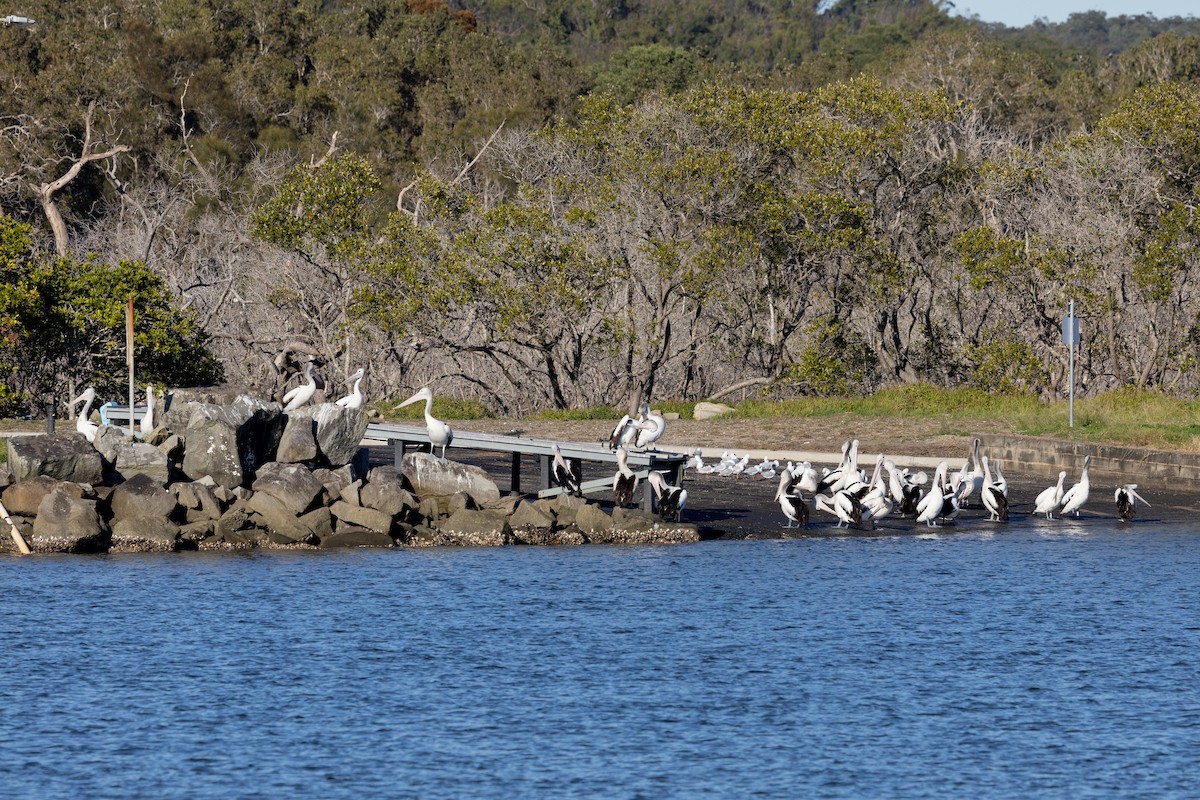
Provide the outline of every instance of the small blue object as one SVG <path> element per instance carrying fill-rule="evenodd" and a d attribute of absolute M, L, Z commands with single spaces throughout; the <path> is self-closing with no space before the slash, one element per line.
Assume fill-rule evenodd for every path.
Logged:
<path fill-rule="evenodd" d="M 98 408 L 101 424 L 102 425 L 110 425 L 107 414 L 109 408 L 117 405 L 114 401 L 110 401 L 102 405 Z"/>

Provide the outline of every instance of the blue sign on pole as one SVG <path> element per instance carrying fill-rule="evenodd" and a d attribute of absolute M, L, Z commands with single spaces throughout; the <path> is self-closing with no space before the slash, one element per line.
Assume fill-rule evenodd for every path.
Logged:
<path fill-rule="evenodd" d="M 1063 317 L 1062 326 L 1062 344 L 1072 347 L 1079 347 L 1081 336 L 1080 318 L 1072 316 Z"/>

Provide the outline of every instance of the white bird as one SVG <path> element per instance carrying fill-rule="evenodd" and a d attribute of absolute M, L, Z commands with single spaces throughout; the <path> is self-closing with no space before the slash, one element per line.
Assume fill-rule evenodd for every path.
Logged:
<path fill-rule="evenodd" d="M 916 520 L 925 523 L 930 526 L 935 526 L 938 519 L 946 516 L 947 504 L 952 504 L 952 513 L 950 518 L 957 514 L 957 505 L 953 490 L 948 489 L 945 483 L 948 466 L 947 461 L 940 461 L 936 468 L 930 489 L 918 504 Z"/>
<path fill-rule="evenodd" d="M 1091 455 L 1085 457 L 1083 468 L 1079 481 L 1063 494 L 1061 514 L 1063 517 L 1073 513 L 1078 517 L 1080 509 L 1088 499 L 1090 488 L 1088 472 L 1091 460 Z"/>
<path fill-rule="evenodd" d="M 684 470 L 691 469 L 698 473 L 703 473 L 705 466 L 702 456 L 702 451 L 696 448 L 691 454 L 685 463 Z M 711 467 L 707 470 L 711 472 Z"/>
<path fill-rule="evenodd" d="M 579 481 L 563 457 L 558 443 L 554 441 L 552 445 L 554 456 L 551 472 L 551 477 L 554 483 L 576 496 L 582 496 L 582 491 Z"/>
<path fill-rule="evenodd" d="M 634 446 L 639 449 L 644 449 L 648 448 L 660 439 L 665 431 L 666 424 L 665 419 L 660 412 L 651 410 L 647 404 L 644 408 L 644 420 L 639 425 Z"/>
<path fill-rule="evenodd" d="M 284 411 L 296 410 L 309 402 L 315 394 L 317 387 L 313 374 L 314 362 L 310 359 L 306 365 L 304 373 L 305 382 L 293 388 L 283 395 L 282 401 L 284 405 Z"/>
<path fill-rule="evenodd" d="M 1136 492 L 1137 484 L 1127 484 L 1116 488 L 1114 495 L 1117 507 L 1119 520 L 1122 522 L 1129 521 L 1135 514 L 1137 500 L 1148 506 L 1151 505 Z"/>
<path fill-rule="evenodd" d="M 980 491 L 980 498 L 992 521 L 1008 521 L 1009 515 L 1007 498 L 993 483 L 988 459 L 986 455 L 982 457 L 983 475 Z"/>
<path fill-rule="evenodd" d="M 146 410 L 139 423 L 140 434 L 144 437 L 154 430 L 155 420 L 155 408 L 154 385 L 151 383 L 146 386 Z"/>
<path fill-rule="evenodd" d="M 399 408 L 421 401 L 425 402 L 424 416 L 431 445 L 431 453 L 433 447 L 442 447 L 442 460 L 445 460 L 446 450 L 453 440 L 453 432 L 449 425 L 433 417 L 432 410 L 433 394 L 431 388 L 427 386 L 417 391 L 414 395 L 399 404 Z"/>
<path fill-rule="evenodd" d="M 668 484 L 660 471 L 655 470 L 648 473 L 648 480 L 657 498 L 659 511 L 664 520 L 679 522 L 680 514 L 686 505 L 687 497 L 687 491 L 680 487 Z"/>
<path fill-rule="evenodd" d="M 1052 519 L 1052 514 L 1060 508 L 1064 494 L 1064 483 L 1067 473 L 1064 471 L 1060 471 L 1057 484 L 1043 490 L 1035 499 L 1034 514 L 1045 514 L 1047 519 Z"/>
<path fill-rule="evenodd" d="M 79 396 L 71 401 L 71 407 L 82 401 L 84 405 L 76 420 L 76 431 L 84 435 L 89 442 L 94 442 L 98 431 L 99 426 L 91 422 L 89 418 L 92 403 L 94 402 L 96 393 L 94 387 L 89 387 Z"/>
<path fill-rule="evenodd" d="M 640 425 L 643 421 L 639 410 L 639 417 L 636 419 L 627 414 L 622 416 L 610 435 L 608 443 L 610 448 L 615 450 L 621 447 L 629 447 L 633 445 L 640 430 Z"/>
<path fill-rule="evenodd" d="M 361 391 L 361 383 L 365 374 L 365 368 L 359 368 L 356 372 L 350 375 L 343 383 L 343 385 L 353 383 L 351 393 L 338 399 L 335 404 L 342 407 L 354 409 L 363 407 L 364 401 L 364 396 Z"/>
<path fill-rule="evenodd" d="M 997 489 L 1007 498 L 1008 494 L 1008 485 L 1007 481 L 1003 475 L 1001 469 L 1000 461 L 996 461 L 992 463 L 995 473 L 993 481 L 993 486 Z"/>
<path fill-rule="evenodd" d="M 970 469 L 966 471 L 963 485 L 960 491 L 960 503 L 965 506 L 970 496 L 981 491 L 985 478 L 985 468 L 981 467 L 980 446 L 980 439 L 974 437 L 970 459 Z"/>

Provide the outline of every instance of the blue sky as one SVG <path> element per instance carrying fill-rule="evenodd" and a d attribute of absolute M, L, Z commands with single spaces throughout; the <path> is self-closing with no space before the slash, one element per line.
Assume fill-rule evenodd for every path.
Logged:
<path fill-rule="evenodd" d="M 1193 0 L 952 0 L 954 7 L 951 13 L 967 16 L 977 15 L 981 19 L 988 22 L 1001 22 L 1012 27 L 1023 27 L 1038 18 L 1043 18 L 1051 22 L 1062 22 L 1072 13 L 1091 10 L 1105 11 L 1109 16 L 1151 14 L 1160 19 L 1173 16 L 1200 16 L 1200 4 Z"/>

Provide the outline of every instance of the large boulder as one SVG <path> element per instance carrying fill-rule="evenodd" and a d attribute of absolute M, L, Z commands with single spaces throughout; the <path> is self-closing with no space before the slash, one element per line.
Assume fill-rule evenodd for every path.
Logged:
<path fill-rule="evenodd" d="M 712 402 L 700 402 L 695 404 L 693 411 L 693 418 L 696 420 L 704 420 L 726 415 L 733 412 L 733 408 L 725 404 Z"/>
<path fill-rule="evenodd" d="M 418 507 L 418 502 L 409 490 L 411 486 L 400 470 L 392 466 L 381 466 L 373 469 L 368 473 L 366 483 L 358 491 L 361 504 L 394 515 L 400 515 Z"/>
<path fill-rule="evenodd" d="M 151 444 L 139 441 L 127 440 L 117 444 L 114 470 L 126 481 L 136 475 L 147 475 L 160 485 L 165 486 L 169 480 L 169 460 L 167 452 Z"/>
<path fill-rule="evenodd" d="M 95 493 L 85 490 L 84 485 L 61 481 L 47 476 L 38 476 L 8 486 L 0 496 L 4 505 L 10 514 L 31 517 L 35 516 L 40 505 L 45 496 L 55 490 L 61 490 L 78 499 L 92 499 Z"/>
<path fill-rule="evenodd" d="M 92 553 L 106 550 L 110 541 L 109 532 L 101 520 L 94 502 L 75 497 L 59 487 L 45 495 L 39 505 L 28 545 L 33 552 Z"/>
<path fill-rule="evenodd" d="M 389 535 L 362 528 L 348 528 L 322 539 L 319 546 L 323 549 L 373 547 L 394 547 L 394 541 Z"/>
<path fill-rule="evenodd" d="M 168 520 L 145 516 L 123 517 L 113 521 L 111 528 L 111 537 L 110 552 L 171 552 L 180 549 L 180 526 Z"/>
<path fill-rule="evenodd" d="M 144 474 L 138 474 L 113 489 L 109 501 L 114 523 L 121 519 L 143 517 L 156 521 L 164 525 L 173 517 L 177 508 L 177 498 L 176 493 L 163 487 L 156 479 Z"/>
<path fill-rule="evenodd" d="M 277 499 L 295 516 L 300 516 L 313 508 L 324 490 L 323 484 L 306 468 L 296 464 L 275 462 L 271 462 L 260 467 L 252 488 L 257 493 L 265 493 Z"/>
<path fill-rule="evenodd" d="M 98 484 L 103 480 L 103 464 L 100 455 L 89 441 L 76 431 L 51 434 L 8 437 L 7 463 L 15 481 L 21 481 L 41 475 L 75 483 Z"/>
<path fill-rule="evenodd" d="M 482 507 L 490 505 L 499 499 L 500 493 L 496 484 L 484 470 L 478 467 L 441 459 L 430 453 L 408 453 L 403 460 L 401 470 L 418 497 L 452 495 L 458 492 L 464 492 L 471 496 L 477 506 Z"/>
<path fill-rule="evenodd" d="M 274 541 L 279 544 L 278 537 L 283 537 L 294 542 L 315 543 L 318 538 L 315 532 L 280 501 L 266 492 L 255 492 L 246 503 L 246 507 L 260 517 L 268 530 L 277 537 Z"/>
<path fill-rule="evenodd" d="M 230 488 L 243 485 L 253 478 L 259 466 L 273 460 L 283 429 L 284 417 L 278 404 L 264 404 L 253 398 L 241 394 L 231 405 L 223 406 L 195 402 L 187 404 L 185 441 L 186 445 L 181 469 L 188 478 L 195 480 L 207 475 L 218 485 Z M 173 419 L 183 415 L 183 409 L 172 408 Z"/>
<path fill-rule="evenodd" d="M 458 546 L 500 546 L 514 542 L 513 533 L 506 516 L 496 510 L 478 510 L 462 509 L 439 524 L 439 543 Z"/>
<path fill-rule="evenodd" d="M 339 521 L 339 531 L 343 525 L 367 529 L 381 533 L 390 534 L 393 526 L 394 520 L 392 516 L 382 511 L 353 505 L 340 499 L 330 507 L 330 511 Z"/>
<path fill-rule="evenodd" d="M 314 418 L 316 407 L 308 406 L 286 412 L 286 423 L 275 456 L 275 461 L 291 463 L 306 463 L 315 462 L 318 457 L 318 451 L 316 435 L 316 425 Z"/>
<path fill-rule="evenodd" d="M 362 408 L 347 408 L 331 403 L 325 403 L 317 407 L 313 417 L 315 425 L 315 435 L 320 458 L 322 465 L 336 468 L 349 464 L 358 452 L 368 424 L 367 411 Z"/>
<path fill-rule="evenodd" d="M 186 523 L 192 523 L 219 519 L 222 515 L 223 505 L 210 485 L 198 482 L 183 482 L 174 484 L 170 488 L 175 492 L 178 504 L 184 509 Z"/>

